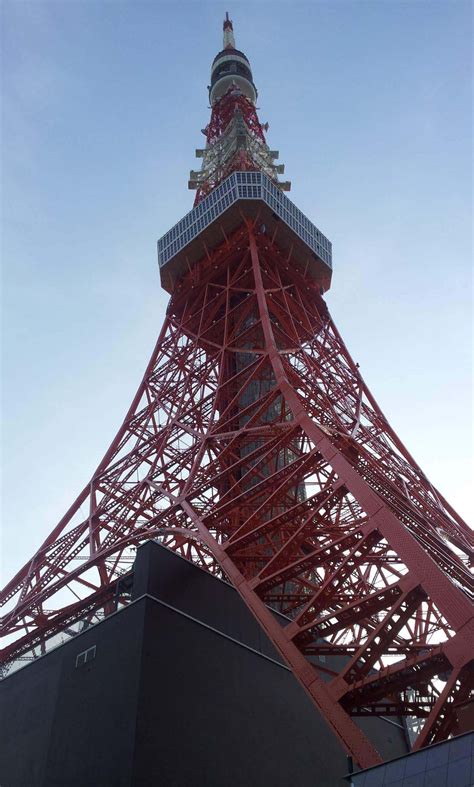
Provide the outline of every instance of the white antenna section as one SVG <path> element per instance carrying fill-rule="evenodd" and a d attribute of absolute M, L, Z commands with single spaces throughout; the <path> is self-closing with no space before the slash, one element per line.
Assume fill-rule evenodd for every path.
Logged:
<path fill-rule="evenodd" d="M 229 14 L 226 11 L 226 17 L 223 24 L 223 49 L 235 49 L 235 42 L 233 30 L 232 22 L 229 18 Z"/>

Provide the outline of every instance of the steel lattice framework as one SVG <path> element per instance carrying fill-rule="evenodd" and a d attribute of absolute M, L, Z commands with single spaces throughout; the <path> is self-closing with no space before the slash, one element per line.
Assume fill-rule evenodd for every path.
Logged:
<path fill-rule="evenodd" d="M 164 325 L 142 381 L 121 428 L 91 480 L 36 554 L 7 586 L 0 597 L 8 609 L 3 622 L 8 641 L 3 653 L 3 664 L 43 652 L 58 636 L 88 625 L 127 601 L 127 572 L 135 547 L 152 537 L 209 571 L 232 582 L 341 742 L 363 768 L 381 761 L 378 753 L 357 724 L 357 716 L 380 715 L 416 719 L 420 726 L 414 748 L 444 739 L 459 729 L 460 714 L 472 698 L 474 655 L 473 581 L 468 567 L 473 555 L 472 532 L 430 483 L 387 422 L 361 376 L 331 318 L 321 292 L 321 280 L 262 223 L 262 209 L 257 203 L 252 215 L 236 207 L 240 222 L 181 276 L 171 296 Z M 270 610 L 278 608 L 288 619 L 283 627 Z"/>
<path fill-rule="evenodd" d="M 235 86 L 231 86 L 223 96 L 217 100 L 212 109 L 210 124 L 204 130 L 206 137 L 206 148 L 196 152 L 204 159 L 201 171 L 190 171 L 189 188 L 197 188 L 194 205 L 196 205 L 233 171 L 263 171 L 278 183 L 278 173 L 284 172 L 284 165 L 275 165 L 274 160 L 279 153 L 270 150 L 265 140 L 264 127 L 260 124 L 254 104 Z M 290 187 L 289 181 L 279 185 L 289 191 Z"/>

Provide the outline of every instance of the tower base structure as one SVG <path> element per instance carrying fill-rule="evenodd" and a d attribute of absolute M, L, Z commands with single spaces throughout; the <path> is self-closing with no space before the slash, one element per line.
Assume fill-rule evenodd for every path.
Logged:
<path fill-rule="evenodd" d="M 9 787 L 83 787 L 87 784 L 120 787 L 175 786 L 237 787 L 265 785 L 330 786 L 346 784 L 347 760 L 342 747 L 247 608 L 234 588 L 151 540 L 138 549 L 131 580 L 132 603 L 9 676 L 0 683 L 2 714 L 0 783 Z M 408 752 L 407 736 L 400 720 L 360 719 L 361 725 L 386 760 Z"/>

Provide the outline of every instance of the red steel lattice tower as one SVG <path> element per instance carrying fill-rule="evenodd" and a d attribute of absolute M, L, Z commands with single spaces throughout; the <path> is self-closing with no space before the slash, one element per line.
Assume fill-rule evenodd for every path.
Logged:
<path fill-rule="evenodd" d="M 229 17 L 224 21 L 224 48 L 213 61 L 209 93 L 212 110 L 199 172 L 192 172 L 189 185 L 197 190 L 194 208 L 157 243 L 162 285 L 171 295 L 164 324 L 142 381 L 118 434 L 86 487 L 36 553 L 3 590 L 5 645 L 2 654 L 4 669 L 42 653 L 60 638 L 72 635 L 128 601 L 127 573 L 136 545 L 153 538 L 210 571 L 231 581 L 340 741 L 362 768 L 378 763 L 381 757 L 357 724 L 357 716 L 402 716 L 410 723 L 415 749 L 467 729 L 472 706 L 474 638 L 471 531 L 432 485 L 391 428 L 361 376 L 331 318 L 323 297 L 331 282 L 331 244 L 284 194 L 290 184 L 279 182 L 278 152 L 269 150 L 255 104 L 257 96 L 248 59 L 236 49 Z M 272 606 L 287 616 L 283 627 L 271 613 Z"/>

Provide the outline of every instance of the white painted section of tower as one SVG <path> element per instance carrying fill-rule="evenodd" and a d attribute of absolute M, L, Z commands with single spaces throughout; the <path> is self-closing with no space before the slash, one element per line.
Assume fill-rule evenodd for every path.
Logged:
<path fill-rule="evenodd" d="M 212 105 L 218 100 L 234 85 L 239 88 L 242 93 L 254 104 L 256 103 L 257 94 L 253 85 L 246 77 L 233 73 L 222 77 L 215 83 L 215 84 L 210 92 L 210 103 Z"/>
<path fill-rule="evenodd" d="M 206 147 L 203 153 L 201 171 L 191 171 L 190 180 L 193 184 L 193 188 L 198 188 L 205 183 L 209 184 L 213 187 L 219 183 L 225 175 L 227 167 L 239 150 L 246 152 L 249 158 L 254 162 L 256 169 L 265 174 L 278 184 L 277 173 L 272 154 L 267 144 L 263 142 L 249 130 L 240 112 L 235 114 L 224 133 L 212 144 Z"/>

